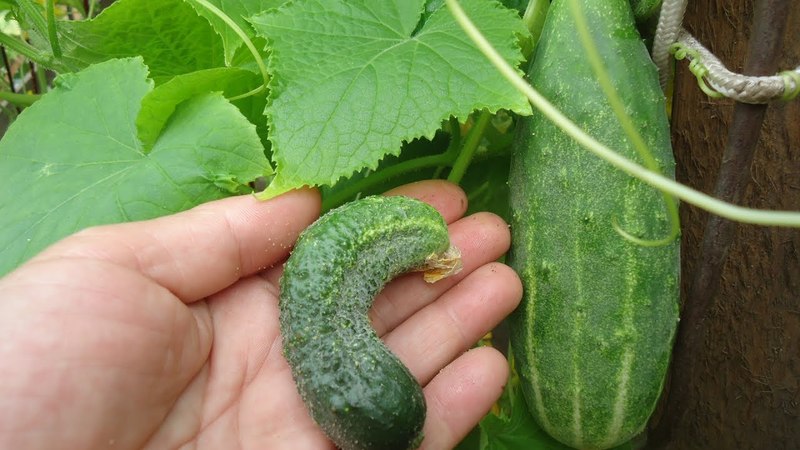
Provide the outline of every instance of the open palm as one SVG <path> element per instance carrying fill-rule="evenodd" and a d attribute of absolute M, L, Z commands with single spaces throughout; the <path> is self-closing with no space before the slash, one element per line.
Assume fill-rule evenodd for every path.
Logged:
<path fill-rule="evenodd" d="M 319 215 L 319 197 L 313 190 L 295 191 L 264 203 L 247 196 L 213 202 L 184 213 L 150 221 L 92 228 L 59 242 L 0 281 L 0 448 L 153 448 L 222 448 L 319 449 L 334 448 L 308 415 L 298 395 L 282 351 L 278 321 L 278 284 L 282 264 L 299 233 Z M 439 181 L 407 185 L 391 193 L 417 197 L 434 205 L 450 224 L 452 241 L 462 250 L 465 268 L 460 274 L 429 286 L 414 273 L 395 280 L 378 297 L 369 315 L 379 335 L 410 369 L 424 387 L 428 408 L 423 449 L 452 448 L 475 424 L 498 397 L 508 374 L 503 356 L 488 347 L 464 352 L 516 306 L 522 291 L 516 275 L 506 266 L 492 262 L 508 249 L 509 237 L 506 225 L 496 216 L 482 213 L 461 219 L 467 203 L 459 188 Z"/>

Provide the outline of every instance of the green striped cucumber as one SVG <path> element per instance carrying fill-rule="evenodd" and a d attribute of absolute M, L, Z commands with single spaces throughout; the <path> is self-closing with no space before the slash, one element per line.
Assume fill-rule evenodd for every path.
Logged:
<path fill-rule="evenodd" d="M 457 270 L 460 262 L 454 249 L 450 248 L 447 225 L 440 214 L 432 207 L 420 201 L 401 196 L 381 197 L 365 197 L 328 212 L 301 234 L 288 261 L 281 279 L 280 320 L 284 351 L 299 392 L 312 417 L 340 449 L 414 449 L 421 443 L 426 407 L 421 387 L 409 371 L 387 348 L 377 336 L 367 316 L 374 297 L 392 277 L 411 270 L 424 270 L 430 282 Z"/>
<path fill-rule="evenodd" d="M 629 440 L 643 430 L 662 390 L 678 320 L 679 282 L 679 241 L 664 246 L 645 247 L 624 239 L 614 228 L 615 221 L 626 232 L 641 238 L 659 238 L 670 229 L 664 199 L 658 191 L 617 170 L 577 144 L 541 114 L 522 120 L 514 147 L 510 177 L 512 243 L 510 262 L 524 282 L 524 301 L 511 317 L 511 340 L 526 401 L 532 414 L 546 431 L 561 442 L 583 450 L 609 448 Z M 531 84 L 583 129 L 603 143 L 631 159 L 638 160 L 597 81 L 581 45 L 567 0 L 555 0 L 549 9 L 542 36 L 528 74 Z M 664 101 L 655 69 L 636 30 L 627 0 L 580 1 L 601 57 L 624 104 L 664 174 L 674 177 L 674 165 Z"/>

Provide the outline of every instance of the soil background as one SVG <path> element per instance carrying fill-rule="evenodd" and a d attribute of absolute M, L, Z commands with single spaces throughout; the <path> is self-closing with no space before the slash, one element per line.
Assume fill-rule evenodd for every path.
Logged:
<path fill-rule="evenodd" d="M 785 228 L 739 225 L 710 312 L 705 318 L 703 345 L 690 351 L 696 368 L 688 386 L 690 395 L 682 404 L 683 418 L 670 426 L 669 449 L 800 449 L 800 231 Z M 712 100 L 700 91 L 686 61 L 678 61 L 672 115 L 673 143 L 678 165 L 677 176 L 679 181 L 707 193 L 713 193 L 733 114 L 734 103 L 729 100 Z M 800 210 L 800 100 L 771 104 L 768 110 L 742 205 L 757 208 Z M 732 70 L 741 73 L 747 53 L 755 1 L 750 0 L 698 0 L 689 2 L 683 25 Z M 681 208 L 682 236 L 682 297 L 686 302 L 688 289 L 699 262 L 702 237 L 708 214 L 684 203 Z M 788 0 L 790 10 L 779 66 L 783 71 L 800 65 L 800 1 Z M 656 418 L 655 428 L 665 417 Z"/>

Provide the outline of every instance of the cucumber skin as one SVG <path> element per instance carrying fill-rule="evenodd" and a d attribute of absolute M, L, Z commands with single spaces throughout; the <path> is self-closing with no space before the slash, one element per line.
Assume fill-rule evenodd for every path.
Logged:
<path fill-rule="evenodd" d="M 340 449 L 414 449 L 421 443 L 426 407 L 421 387 L 405 366 L 386 348 L 373 329 L 367 315 L 374 298 L 385 284 L 395 276 L 421 266 L 430 255 L 443 253 L 450 246 L 446 222 L 434 208 L 418 200 L 396 197 L 367 197 L 330 211 L 303 232 L 286 264 L 281 280 L 280 321 L 285 355 L 300 393 L 312 417 Z"/>
<path fill-rule="evenodd" d="M 622 238 L 611 226 L 615 218 L 625 231 L 641 237 L 660 238 L 669 228 L 662 194 L 618 170 L 581 147 L 537 112 L 522 121 L 512 155 L 510 182 L 512 249 L 509 261 L 523 280 L 524 299 L 511 318 L 511 341 L 527 405 L 539 424 L 552 436 L 571 447 L 591 449 L 609 448 L 625 442 L 643 430 L 662 390 L 678 320 L 679 288 L 679 241 L 663 247 L 640 247 Z M 635 29 L 627 0 L 581 1 L 582 8 L 603 61 L 625 106 L 665 175 L 674 177 L 674 165 L 664 101 L 655 69 Z M 589 134 L 631 159 L 639 161 L 606 100 L 586 58 L 566 1 L 555 0 L 551 5 L 534 61 L 528 72 L 530 83 Z"/>

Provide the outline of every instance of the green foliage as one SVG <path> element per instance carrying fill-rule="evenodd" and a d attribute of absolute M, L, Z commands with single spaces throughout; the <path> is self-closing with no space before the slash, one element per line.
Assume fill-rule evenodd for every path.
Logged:
<path fill-rule="evenodd" d="M 260 81 L 256 74 L 245 70 L 234 68 L 213 68 L 177 76 L 158 86 L 150 92 L 143 98 L 141 109 L 136 119 L 138 135 L 145 149 L 149 150 L 154 144 L 176 107 L 185 101 L 199 95 L 209 92 L 218 91 L 229 97 L 247 92 L 258 85 Z"/>
<path fill-rule="evenodd" d="M 58 61 L 55 67 L 62 70 L 76 71 L 95 63 L 113 58 L 141 56 L 150 70 L 150 75 L 158 84 L 174 76 L 199 70 L 224 66 L 223 49 L 218 35 L 205 19 L 198 16 L 184 0 L 117 0 L 112 6 L 105 10 L 95 19 L 83 21 L 59 21 L 60 41 L 64 51 L 64 57 Z"/>
<path fill-rule="evenodd" d="M 304 184 L 331 185 L 363 168 L 374 169 L 385 155 L 398 153 L 401 143 L 420 136 L 432 137 L 442 122 L 452 115 L 464 120 L 472 110 L 484 108 L 494 111 L 503 108 L 526 114 L 530 109 L 524 98 L 503 80 L 468 40 L 446 9 L 439 8 L 421 21 L 425 0 L 384 2 L 347 2 L 343 0 L 310 0 L 291 3 L 277 11 L 264 13 L 252 19 L 256 30 L 270 41 L 271 103 L 267 111 L 277 172 L 267 195 L 275 195 Z M 518 16 L 496 3 L 484 0 L 469 0 L 463 3 L 473 16 L 479 19 L 481 28 L 502 52 L 505 59 L 517 65 L 523 58 L 516 43 L 517 36 L 526 33 Z"/>
<path fill-rule="evenodd" d="M 464 123 L 474 110 L 529 112 L 528 102 L 500 78 L 462 32 L 441 0 L 346 1 L 316 0 L 288 3 L 284 0 L 119 0 L 89 20 L 71 20 L 64 2 L 57 3 L 55 25 L 44 7 L 33 0 L 18 0 L 12 8 L 31 41 L 13 41 L 19 52 L 60 74 L 59 85 L 20 117 L 0 143 L 0 187 L 4 192 L 0 205 L 13 213 L 3 215 L 0 240 L 6 247 L 0 273 L 9 270 L 54 240 L 88 225 L 138 219 L 176 212 L 212 198 L 244 192 L 255 179 L 279 167 L 271 194 L 302 185 L 322 185 L 328 207 L 368 192 L 375 193 L 407 181 L 446 176 L 459 155 L 458 117 Z M 526 33 L 518 13 L 493 0 L 468 0 L 464 2 L 508 61 L 516 65 L 523 59 L 516 41 Z M 463 185 L 480 192 L 473 199 L 480 208 L 493 209 L 505 203 L 496 187 L 503 173 L 503 159 L 491 159 L 491 182 L 481 170 L 468 172 Z M 475 157 L 483 159 L 510 135 L 489 126 L 487 145 L 480 145 Z M 258 63 L 270 57 L 269 74 L 261 73 Z M 87 13 L 79 1 L 71 6 L 81 18 Z M 263 89 L 264 78 L 271 79 L 269 89 Z M 264 51 L 254 58 L 253 49 Z"/>
<path fill-rule="evenodd" d="M 255 33 L 252 27 L 246 19 L 261 12 L 279 7 L 288 0 L 206 0 L 212 5 L 219 9 L 243 30 L 251 40 L 255 38 Z M 237 50 L 241 47 L 243 41 L 221 18 L 202 7 L 198 7 L 195 1 L 187 0 L 194 6 L 199 14 L 207 19 L 222 39 L 226 61 L 230 63 L 233 59 Z"/>
<path fill-rule="evenodd" d="M 0 230 L 0 273 L 5 273 L 49 244 L 71 233 L 91 225 L 146 219 L 187 209 L 201 203 L 247 189 L 246 183 L 270 170 L 254 126 L 219 94 L 207 93 L 193 97 L 174 108 L 174 112 L 161 110 L 170 117 L 168 123 L 154 111 L 153 118 L 166 124 L 151 150 L 147 151 L 138 138 L 135 122 L 143 100 L 152 90 L 152 82 L 146 79 L 147 69 L 140 58 L 110 61 L 92 66 L 80 73 L 61 75 L 56 88 L 23 113 L 7 132 L 0 144 Z"/>
<path fill-rule="evenodd" d="M 478 142 L 461 184 L 470 196 L 470 211 L 489 210 L 508 218 L 508 152 L 516 115 L 531 112 L 527 100 L 501 78 L 461 30 L 441 0 L 312 0 L 287 2 L 283 0 L 119 0 L 92 20 L 58 20 L 53 31 L 42 7 L 32 0 L 22 0 L 13 6 L 32 43 L 18 42 L 25 54 L 60 73 L 57 86 L 21 115 L 0 143 L 0 273 L 7 272 L 55 240 L 87 226 L 149 218 L 180 211 L 209 200 L 250 191 L 252 180 L 271 173 L 270 161 L 279 170 L 268 195 L 306 184 L 322 186 L 327 207 L 366 193 L 376 193 L 407 181 L 448 176 L 465 141 Z M 487 416 L 465 444 L 488 449 L 561 448 L 535 425 L 520 400 L 517 378 L 513 378 L 495 414 Z M 519 17 L 528 2 L 517 0 L 463 0 L 464 6 L 505 60 L 517 67 L 524 57 L 518 46 L 529 34 Z M 496 113 L 485 132 L 473 133 L 471 114 L 486 110 Z M 254 62 L 269 61 L 269 72 L 265 78 Z M 269 89 L 256 90 L 269 77 Z M 223 18 L 202 3 L 218 8 Z M 255 58 L 248 49 L 262 50 Z"/>

